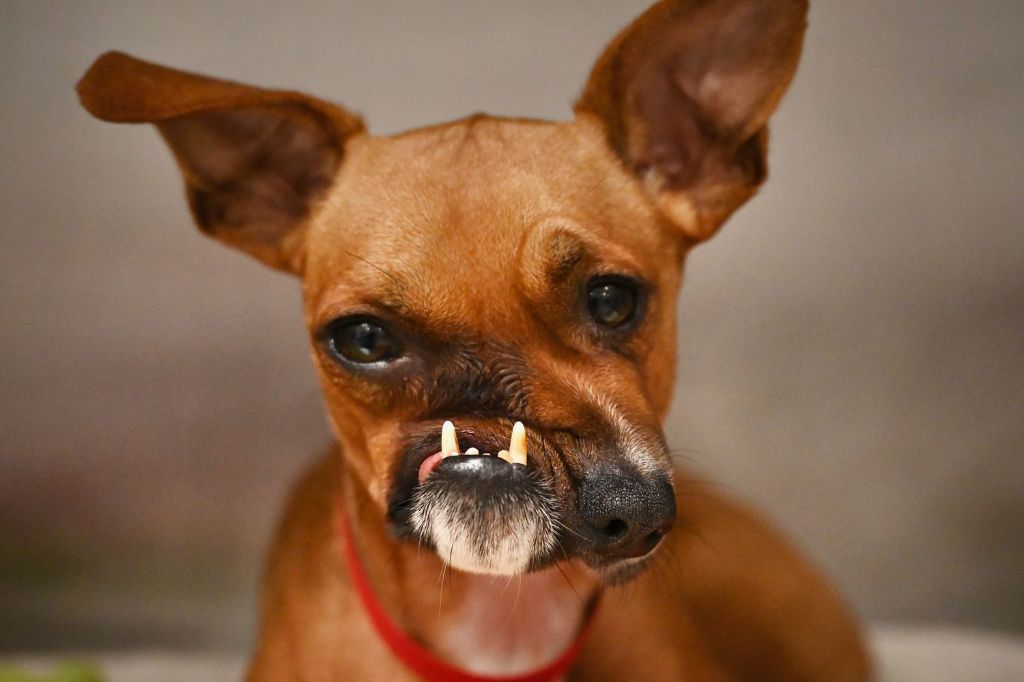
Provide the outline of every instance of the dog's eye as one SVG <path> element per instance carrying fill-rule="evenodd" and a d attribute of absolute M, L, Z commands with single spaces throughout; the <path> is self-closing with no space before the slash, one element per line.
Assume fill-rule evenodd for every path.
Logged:
<path fill-rule="evenodd" d="M 398 343 L 377 320 L 365 318 L 358 319 L 342 319 L 331 323 L 325 331 L 326 342 L 333 354 L 343 359 L 354 363 L 367 364 L 389 360 L 398 354 Z"/>
<path fill-rule="evenodd" d="M 594 321 L 603 326 L 611 328 L 617 328 L 625 325 L 632 321 L 636 316 L 638 308 L 638 293 L 636 287 L 620 281 L 598 281 L 589 288 L 587 299 L 588 311 Z"/>

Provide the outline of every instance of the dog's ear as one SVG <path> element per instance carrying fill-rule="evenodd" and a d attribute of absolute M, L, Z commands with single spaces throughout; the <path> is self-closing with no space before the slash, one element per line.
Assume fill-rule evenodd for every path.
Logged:
<path fill-rule="evenodd" d="M 96 117 L 110 122 L 154 123 L 174 153 L 184 177 L 190 208 L 199 227 L 205 232 L 252 255 L 273 267 L 292 272 L 301 271 L 303 255 L 303 227 L 312 205 L 332 183 L 343 156 L 345 140 L 364 131 L 361 119 L 337 106 L 294 92 L 266 90 L 177 71 L 113 52 L 100 56 L 76 86 L 83 106 Z"/>
<path fill-rule="evenodd" d="M 737 208 L 752 195 L 766 177 L 767 121 L 794 75 L 806 24 L 807 0 L 665 0 L 650 8 L 612 42 L 595 66 L 576 108 L 577 116 L 598 115 L 610 144 L 627 168 L 641 178 L 669 218 L 693 241 L 705 240 Z"/>

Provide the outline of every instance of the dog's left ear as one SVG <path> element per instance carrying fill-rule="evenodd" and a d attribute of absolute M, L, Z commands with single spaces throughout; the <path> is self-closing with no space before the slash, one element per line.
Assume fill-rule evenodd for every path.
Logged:
<path fill-rule="evenodd" d="M 604 127 L 608 141 L 627 168 L 642 179 L 666 215 L 691 239 L 698 242 L 711 236 L 722 222 L 754 193 L 766 176 L 767 121 L 794 75 L 806 26 L 807 0 L 664 0 L 649 9 L 614 40 L 596 64 L 576 108 L 577 116 L 598 115 Z"/>
<path fill-rule="evenodd" d="M 338 106 L 297 92 L 264 89 L 188 73 L 141 61 L 125 54 L 110 52 L 98 58 L 76 87 L 84 108 L 106 122 L 154 123 L 174 153 L 184 177 L 189 203 L 196 222 L 202 231 L 261 260 L 272 267 L 292 272 L 301 271 L 304 248 L 304 225 L 313 205 L 333 181 L 341 163 L 346 140 L 364 131 L 362 119 Z"/>

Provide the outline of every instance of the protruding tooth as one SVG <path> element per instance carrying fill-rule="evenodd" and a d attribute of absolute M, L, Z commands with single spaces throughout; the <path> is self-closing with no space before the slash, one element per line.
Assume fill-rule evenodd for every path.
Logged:
<path fill-rule="evenodd" d="M 469 455 L 477 455 L 479 454 L 479 450 L 475 447 L 469 447 L 464 454 Z"/>
<path fill-rule="evenodd" d="M 459 454 L 459 447 L 457 439 L 455 427 L 451 421 L 445 421 L 442 427 L 441 440 L 441 451 L 446 457 Z"/>
<path fill-rule="evenodd" d="M 509 463 L 513 463 L 513 459 L 512 456 L 508 450 L 500 450 L 497 456 L 502 459 Z"/>
<path fill-rule="evenodd" d="M 524 465 L 527 465 L 527 439 L 525 426 L 520 422 L 517 421 L 513 426 L 510 441 L 509 452 L 511 456 L 511 462 Z"/>

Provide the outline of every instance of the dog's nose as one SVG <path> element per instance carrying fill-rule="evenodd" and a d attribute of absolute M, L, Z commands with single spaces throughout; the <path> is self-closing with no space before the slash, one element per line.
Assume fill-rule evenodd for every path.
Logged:
<path fill-rule="evenodd" d="M 616 468 L 605 468 L 585 475 L 580 489 L 578 511 L 583 521 L 583 535 L 593 543 L 593 550 L 608 558 L 621 559 L 644 556 L 653 550 L 674 524 L 676 509 L 672 483 L 665 477 L 646 477 Z"/>

